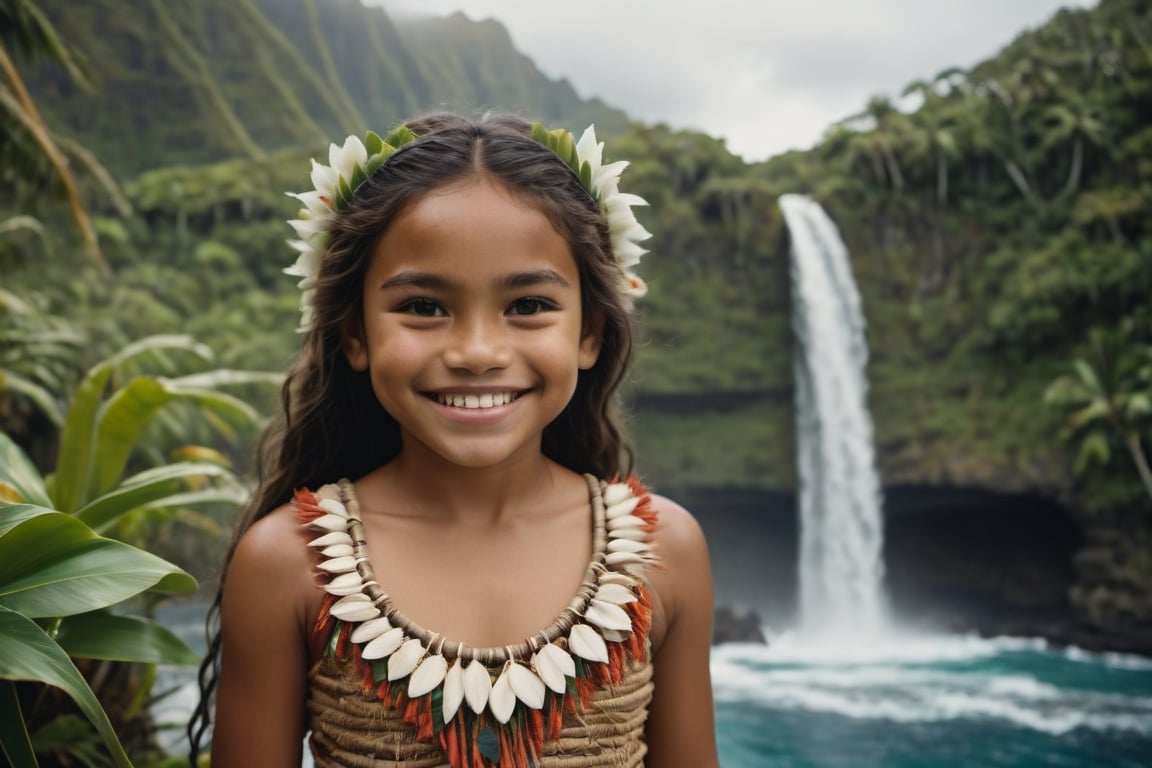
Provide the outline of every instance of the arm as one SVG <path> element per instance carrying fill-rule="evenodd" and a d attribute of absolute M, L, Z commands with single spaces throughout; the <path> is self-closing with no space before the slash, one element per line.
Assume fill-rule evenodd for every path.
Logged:
<path fill-rule="evenodd" d="M 304 627 L 306 589 L 312 590 L 310 561 L 291 509 L 283 508 L 262 519 L 242 536 L 229 567 L 223 596 L 221 620 L 222 640 L 221 668 L 217 691 L 211 761 L 213 768 L 249 768 L 295 766 L 301 765 L 302 741 L 306 729 L 305 706 L 308 655 Z"/>
<path fill-rule="evenodd" d="M 698 524 L 686 510 L 667 499 L 652 496 L 659 518 L 654 544 L 660 561 L 650 577 L 659 608 L 663 613 L 663 634 L 654 635 L 654 695 L 647 727 L 648 765 L 663 768 L 714 768 L 718 766 L 710 672 L 710 657 L 713 605 L 712 582 L 706 543 Z"/>

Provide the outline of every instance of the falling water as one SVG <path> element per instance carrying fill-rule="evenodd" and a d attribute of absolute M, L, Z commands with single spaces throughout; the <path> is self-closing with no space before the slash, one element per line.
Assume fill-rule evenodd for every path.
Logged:
<path fill-rule="evenodd" d="M 800 566 L 800 631 L 812 638 L 853 638 L 881 632 L 884 624 L 881 497 L 875 466 L 872 421 L 867 408 L 866 345 L 860 298 L 849 265 L 848 254 L 835 225 L 819 205 L 804 195 L 783 195 L 779 201 L 791 238 L 792 319 L 796 342 L 794 354 L 801 533 Z"/>

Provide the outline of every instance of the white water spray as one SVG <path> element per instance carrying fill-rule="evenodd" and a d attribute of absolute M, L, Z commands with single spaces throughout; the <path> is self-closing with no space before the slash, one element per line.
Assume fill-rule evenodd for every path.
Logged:
<path fill-rule="evenodd" d="M 791 238 L 792 319 L 796 342 L 794 358 L 801 535 L 800 564 L 800 631 L 806 638 L 838 644 L 857 641 L 861 636 L 882 634 L 886 614 L 883 591 L 881 492 L 875 466 L 872 422 L 867 407 L 867 352 L 860 298 L 850 269 L 848 254 L 835 225 L 819 205 L 804 195 L 783 195 L 779 201 Z"/>

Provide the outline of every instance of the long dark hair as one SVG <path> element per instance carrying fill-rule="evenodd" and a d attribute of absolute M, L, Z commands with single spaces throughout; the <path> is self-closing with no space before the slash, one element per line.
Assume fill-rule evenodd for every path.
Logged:
<path fill-rule="evenodd" d="M 560 415 L 543 430 L 543 454 L 573 471 L 609 478 L 628 474 L 633 455 L 620 423 L 614 397 L 632 355 L 632 334 L 627 304 L 619 289 L 621 276 L 613 259 L 606 217 L 572 170 L 551 151 L 528 137 L 530 124 L 513 116 L 487 116 L 478 120 L 439 113 L 407 123 L 418 138 L 395 152 L 355 193 L 352 204 L 335 216 L 315 292 L 313 323 L 283 387 L 280 412 L 262 438 L 258 458 L 259 480 L 251 501 L 237 523 L 208 620 L 210 642 L 199 675 L 201 699 L 188 728 L 193 766 L 211 721 L 212 699 L 219 671 L 221 597 L 228 566 L 239 538 L 254 522 L 289 500 L 295 488 L 316 487 L 343 477 L 357 478 L 393 459 L 402 449 L 398 424 L 377 402 L 366 372 L 355 372 L 346 361 L 341 342 L 346 328 L 361 326 L 363 280 L 376 244 L 396 215 L 434 190 L 471 175 L 487 174 L 544 214 L 568 243 L 580 273 L 583 323 L 600 335 L 599 357 L 589 370 L 580 370 L 574 396 Z"/>

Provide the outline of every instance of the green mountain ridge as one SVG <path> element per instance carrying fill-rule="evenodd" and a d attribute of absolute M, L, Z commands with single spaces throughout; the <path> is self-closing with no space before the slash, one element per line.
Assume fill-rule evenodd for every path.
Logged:
<path fill-rule="evenodd" d="M 357 0 L 207 0 L 195 3 L 171 3 L 160 0 L 97 0 L 80 4 L 61 0 L 44 0 L 40 5 L 62 35 L 86 59 L 96 85 L 89 92 L 75 86 L 60 67 L 47 63 L 31 69 L 26 79 L 44 114 L 63 134 L 79 140 L 121 178 L 156 167 L 213 162 L 239 156 L 260 157 L 272 150 L 295 146 L 316 146 L 348 134 L 387 128 L 414 113 L 441 108 L 530 110 L 533 118 L 565 125 L 596 122 L 604 134 L 619 132 L 628 125 L 625 114 L 596 100 L 582 100 L 568 82 L 550 80 L 513 47 L 506 30 L 496 22 L 472 22 L 461 15 L 396 25 L 382 9 L 365 7 Z"/>

